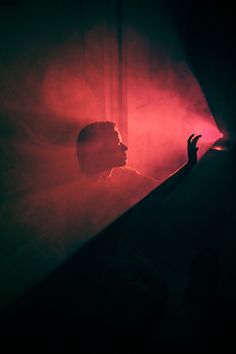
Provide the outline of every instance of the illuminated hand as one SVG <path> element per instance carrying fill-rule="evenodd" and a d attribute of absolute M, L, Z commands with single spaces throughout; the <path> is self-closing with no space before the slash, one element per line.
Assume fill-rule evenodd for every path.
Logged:
<path fill-rule="evenodd" d="M 198 135 L 194 137 L 194 134 L 191 134 L 187 141 L 188 145 L 187 147 L 188 153 L 188 164 L 193 165 L 195 165 L 197 162 L 197 152 L 199 148 L 197 147 L 197 143 L 201 135 Z"/>

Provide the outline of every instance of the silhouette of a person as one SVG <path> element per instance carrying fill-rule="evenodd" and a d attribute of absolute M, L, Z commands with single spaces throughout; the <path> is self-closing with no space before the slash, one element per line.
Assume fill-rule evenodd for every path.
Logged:
<path fill-rule="evenodd" d="M 107 121 L 99 121 L 87 125 L 81 130 L 77 138 L 77 149 L 79 162 L 82 172 L 89 176 L 97 176 L 99 175 L 110 176 L 112 169 L 116 167 L 120 167 L 126 165 L 128 147 L 123 143 L 119 132 L 115 124 L 115 123 Z"/>
<path fill-rule="evenodd" d="M 84 220 L 88 221 L 86 224 L 89 228 L 88 234 L 95 234 L 137 203 L 157 187 L 162 197 L 177 186 L 190 171 L 197 162 L 197 143 L 201 135 L 194 136 L 194 133 L 190 136 L 187 142 L 187 146 L 188 160 L 180 169 L 175 172 L 162 184 L 157 180 L 143 175 L 136 170 L 127 166 L 127 152 L 128 148 L 122 141 L 121 135 L 115 123 L 108 121 L 98 121 L 86 125 L 79 133 L 76 141 L 77 155 L 80 169 L 82 173 L 81 182 L 84 180 L 84 186 L 85 202 L 83 202 L 84 210 L 87 210 Z"/>
<path fill-rule="evenodd" d="M 130 192 L 135 194 L 137 201 L 139 200 L 158 185 L 158 181 L 153 178 L 141 175 L 139 172 L 133 169 L 125 167 L 127 162 L 127 152 L 128 148 L 122 141 L 121 136 L 115 123 L 108 121 L 98 121 L 87 125 L 81 130 L 77 138 L 77 154 L 81 171 L 89 177 L 95 178 L 101 178 L 111 182 L 118 180 L 124 182 L 125 179 L 130 182 L 129 186 Z M 190 171 L 193 166 L 197 163 L 197 152 L 198 150 L 197 143 L 201 135 L 194 136 L 192 133 L 187 142 L 188 159 L 187 163 L 166 180 L 164 184 L 166 189 L 169 184 L 174 184 Z M 118 189 L 119 185 L 115 185 Z"/>

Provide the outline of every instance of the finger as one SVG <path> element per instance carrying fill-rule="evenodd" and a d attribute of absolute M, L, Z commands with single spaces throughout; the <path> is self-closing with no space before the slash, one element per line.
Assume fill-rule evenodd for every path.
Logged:
<path fill-rule="evenodd" d="M 193 144 L 196 146 L 198 141 L 202 135 L 197 135 L 199 136 L 194 137 L 191 142 Z"/>
<path fill-rule="evenodd" d="M 191 139 L 193 138 L 194 134 L 191 134 L 188 139 L 188 141 L 187 139 L 188 143 L 191 143 Z"/>

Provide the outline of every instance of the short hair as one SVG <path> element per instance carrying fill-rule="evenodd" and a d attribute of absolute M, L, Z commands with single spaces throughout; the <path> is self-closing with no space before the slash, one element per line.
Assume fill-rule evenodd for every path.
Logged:
<path fill-rule="evenodd" d="M 76 143 L 77 149 L 77 156 L 81 170 L 84 174 L 90 175 L 94 174 L 95 170 L 98 168 L 94 165 L 96 154 L 93 144 L 97 144 L 96 146 L 100 145 L 101 146 L 105 146 L 107 138 L 109 138 L 112 131 L 113 133 L 117 125 L 113 122 L 109 121 L 98 121 L 89 124 L 84 127 L 79 133 L 77 137 Z"/>

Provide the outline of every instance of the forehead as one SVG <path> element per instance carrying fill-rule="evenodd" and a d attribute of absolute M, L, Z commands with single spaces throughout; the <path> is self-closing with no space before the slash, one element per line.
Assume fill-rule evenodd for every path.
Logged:
<path fill-rule="evenodd" d="M 110 133 L 108 138 L 109 142 L 117 143 L 121 142 L 121 136 L 117 128 L 116 127 L 111 131 L 111 135 Z"/>

